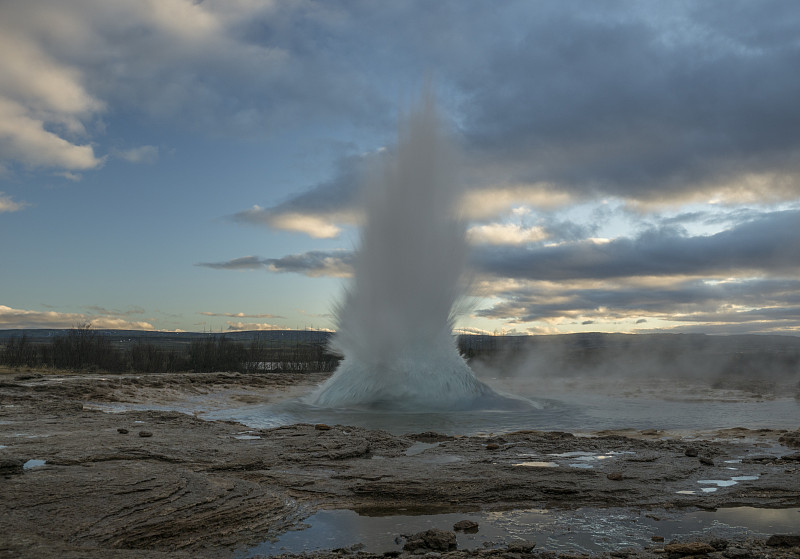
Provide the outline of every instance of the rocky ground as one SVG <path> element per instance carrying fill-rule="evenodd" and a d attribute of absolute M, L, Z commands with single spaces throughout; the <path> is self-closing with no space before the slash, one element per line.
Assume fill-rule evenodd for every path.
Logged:
<path fill-rule="evenodd" d="M 400 436 L 356 427 L 300 424 L 258 431 L 233 422 L 205 421 L 189 414 L 166 411 L 131 411 L 113 414 L 86 406 L 87 402 L 172 402 L 194 396 L 250 404 L 290 397 L 321 381 L 321 376 L 296 374 L 187 374 L 138 376 L 62 375 L 32 371 L 0 371 L 0 556 L 42 558 L 230 557 L 300 524 L 309 515 L 319 509 L 349 509 L 366 513 L 394 509 L 458 512 L 529 508 L 626 507 L 645 515 L 652 510 L 688 510 L 735 506 L 775 508 L 800 506 L 800 431 L 733 429 L 690 438 L 653 431 L 600 432 L 587 437 L 558 432 L 523 431 L 490 437 L 454 437 L 431 432 Z M 660 542 L 656 533 L 652 547 L 611 551 L 597 557 L 799 557 L 797 538 Z M 414 538 L 409 533 L 388 556 L 425 553 L 432 557 L 580 557 L 519 542 L 494 549 L 454 550 L 446 532 Z M 710 494 L 695 490 L 699 479 L 729 479 L 731 461 L 736 460 L 736 475 L 758 477 Z M 588 468 L 547 467 L 576 451 L 606 456 Z M 314 553 L 314 557 L 375 556 L 351 549 Z"/>

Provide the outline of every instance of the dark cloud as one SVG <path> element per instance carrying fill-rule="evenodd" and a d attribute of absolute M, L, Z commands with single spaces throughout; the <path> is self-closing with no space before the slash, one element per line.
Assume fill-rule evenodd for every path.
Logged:
<path fill-rule="evenodd" d="M 265 263 L 262 259 L 256 256 L 246 256 L 233 259 L 228 261 L 199 263 L 196 266 L 206 267 L 216 269 L 230 269 L 239 270 L 258 269 L 263 267 Z"/>
<path fill-rule="evenodd" d="M 473 262 L 480 271 L 494 276 L 536 280 L 599 279 L 636 276 L 712 275 L 749 270 L 771 273 L 788 273 L 800 267 L 800 210 L 770 213 L 714 235 L 690 237 L 671 227 L 648 230 L 635 239 L 621 238 L 602 244 L 586 241 L 549 246 L 548 245 L 478 248 L 473 255 Z"/>
<path fill-rule="evenodd" d="M 520 323 L 569 317 L 596 317 L 634 320 L 639 324 L 647 321 L 642 315 L 650 317 L 667 317 L 671 321 L 699 323 L 748 323 L 769 322 L 774 324 L 784 322 L 800 327 L 800 280 L 765 280 L 759 279 L 727 282 L 709 282 L 701 280 L 689 280 L 676 282 L 668 287 L 653 288 L 649 287 L 607 286 L 594 288 L 566 287 L 554 293 L 551 287 L 539 285 L 525 285 L 495 293 L 502 301 L 490 308 L 477 311 L 478 316 L 507 320 Z"/>
<path fill-rule="evenodd" d="M 564 10 L 533 13 L 525 36 L 493 45 L 490 62 L 457 79 L 467 98 L 463 109 L 470 148 L 482 162 L 512 170 L 518 180 L 549 181 L 578 192 L 604 192 L 637 199 L 667 198 L 676 194 L 689 194 L 712 184 L 737 181 L 742 174 L 775 173 L 772 190 L 800 194 L 800 107 L 794 100 L 800 96 L 800 74 L 789 70 L 800 65 L 800 45 L 787 31 L 798 18 L 796 6 L 783 2 L 719 4 L 688 4 L 688 11 L 674 4 L 658 17 L 646 17 L 630 3 L 602 3 L 604 14 L 561 4 Z M 732 31 L 747 28 L 743 37 Z"/>
<path fill-rule="evenodd" d="M 332 178 L 317 185 L 274 206 L 266 208 L 256 207 L 236 213 L 231 217 L 235 222 L 257 225 L 264 225 L 282 228 L 278 220 L 282 216 L 289 214 L 298 214 L 325 217 L 331 215 L 352 213 L 357 205 L 356 201 L 361 184 L 361 178 L 368 156 L 346 156 L 339 160 Z"/>
<path fill-rule="evenodd" d="M 255 18 L 240 29 L 242 40 L 277 46 L 325 76 L 341 66 L 345 75 L 389 78 L 387 68 L 396 68 L 408 82 L 417 83 L 424 72 L 433 68 L 446 110 L 456 117 L 466 151 L 465 176 L 476 189 L 505 184 L 546 183 L 579 195 L 609 194 L 640 201 L 678 199 L 728 187 L 730 196 L 794 198 L 800 194 L 800 93 L 800 46 L 792 33 L 799 19 L 797 7 L 786 1 L 666 4 L 647 8 L 636 2 L 600 1 L 582 2 L 506 2 L 500 8 L 479 2 L 404 3 L 391 7 L 329 2 L 323 16 L 308 19 L 305 11 L 283 9 L 278 17 Z M 346 158 L 331 178 L 275 207 L 236 214 L 236 220 L 270 224 L 275 216 L 289 211 L 322 215 L 354 209 L 353 158 Z M 327 105 L 344 93 L 335 87 L 320 86 L 301 95 L 302 103 Z M 358 113 L 358 127 L 392 126 L 395 118 Z M 386 97 L 367 106 L 394 114 Z M 366 63 L 355 69 L 350 55 Z"/>
<path fill-rule="evenodd" d="M 212 263 L 200 263 L 196 265 L 216 269 L 243 270 L 263 269 L 273 272 L 287 272 L 298 273 L 314 277 L 323 276 L 345 277 L 350 275 L 352 271 L 353 252 L 344 250 L 336 250 L 332 251 L 310 251 L 305 253 L 289 255 L 279 258 L 262 258 L 255 256 L 240 257 L 227 261 Z"/>
<path fill-rule="evenodd" d="M 334 276 L 341 277 L 348 276 L 352 273 L 353 253 L 349 251 L 340 250 L 338 251 L 310 251 L 302 254 L 288 255 L 281 258 L 268 259 L 264 261 L 270 271 L 277 272 L 292 272 L 312 276 Z"/>

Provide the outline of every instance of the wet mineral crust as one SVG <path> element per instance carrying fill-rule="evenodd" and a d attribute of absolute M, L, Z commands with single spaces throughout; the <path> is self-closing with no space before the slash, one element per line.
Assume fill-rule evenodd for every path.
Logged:
<path fill-rule="evenodd" d="M 227 557 L 294 527 L 317 509 L 345 509 L 367 512 L 395 507 L 442 512 L 528 508 L 629 507 L 636 510 L 713 508 L 727 506 L 800 507 L 800 467 L 795 452 L 778 440 L 794 440 L 795 432 L 738 429 L 693 436 L 690 445 L 677 434 L 622 431 L 581 435 L 531 430 L 487 437 L 455 436 L 432 432 L 403 435 L 343 425 L 296 424 L 258 431 L 233 422 L 205 421 L 190 414 L 171 411 L 133 411 L 110 413 L 86 407 L 86 402 L 168 402 L 175 397 L 229 394 L 232 401 L 263 402 L 291 395 L 320 381 L 320 377 L 282 374 L 239 375 L 233 374 L 126 376 L 112 377 L 39 374 L 17 381 L 11 373 L 0 374 L 0 544 L 0 557 L 51 558 Z M 696 545 L 692 553 L 717 557 L 758 557 L 758 550 L 769 549 L 770 557 L 792 557 L 798 548 L 751 542 L 734 542 L 724 551 Z M 567 557 L 544 549 L 457 551 L 428 549 L 450 557 Z M 738 460 L 736 475 L 757 477 L 711 493 L 700 492 L 698 481 L 730 478 L 729 460 Z M 625 551 L 627 557 L 679 556 L 682 542 L 669 542 L 646 549 Z M 598 453 L 610 458 L 594 462 L 591 468 L 568 467 L 570 453 Z M 531 467 L 532 456 L 558 462 L 563 467 Z M 431 446 L 419 452 L 406 452 L 423 441 Z M 36 468 L 23 468 L 29 459 L 41 461 Z M 338 556 L 329 552 L 317 552 L 317 558 Z M 697 456 L 708 457 L 711 463 L 700 463 Z M 409 555 L 424 546 L 401 552 Z"/>

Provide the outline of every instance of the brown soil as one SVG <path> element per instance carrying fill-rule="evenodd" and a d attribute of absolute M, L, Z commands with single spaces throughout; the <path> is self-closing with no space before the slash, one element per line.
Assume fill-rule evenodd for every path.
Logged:
<path fill-rule="evenodd" d="M 348 509 L 362 512 L 421 508 L 448 512 L 524 508 L 627 507 L 638 510 L 707 508 L 731 506 L 800 507 L 800 473 L 799 432 L 731 429 L 688 440 L 659 432 L 601 432 L 588 437 L 556 432 L 525 431 L 490 437 L 449 437 L 434 433 L 399 436 L 356 427 L 301 424 L 256 431 L 234 422 L 205 421 L 186 413 L 150 411 L 106 412 L 85 407 L 86 402 L 178 402 L 197 395 L 212 395 L 220 402 L 260 403 L 293 396 L 322 380 L 323 376 L 296 374 L 189 374 L 112 376 L 0 371 L 0 476 L 0 556 L 40 558 L 226 557 L 295 526 L 316 509 Z M 577 451 L 620 454 L 589 469 L 520 466 L 520 455 L 543 456 Z M 759 475 L 758 483 L 744 483 L 710 494 L 678 494 L 701 479 L 726 479 L 725 460 L 744 456 L 736 475 Z M 767 547 L 763 541 L 740 541 L 706 553 L 717 557 L 797 557 L 797 547 Z M 449 556 L 548 557 L 548 550 L 507 549 L 447 552 Z M 665 543 L 648 549 L 620 551 L 616 556 L 662 557 L 676 554 Z M 25 470 L 21 464 L 34 458 L 46 464 Z M 319 557 L 353 553 L 315 553 Z M 421 447 L 420 442 L 439 443 Z"/>

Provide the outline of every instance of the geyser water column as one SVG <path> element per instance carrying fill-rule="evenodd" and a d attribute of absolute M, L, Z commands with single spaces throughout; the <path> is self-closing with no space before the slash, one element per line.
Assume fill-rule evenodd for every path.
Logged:
<path fill-rule="evenodd" d="M 305 400 L 320 407 L 435 411 L 489 407 L 504 399 L 476 378 L 458 351 L 452 334 L 454 306 L 459 297 L 467 247 L 464 222 L 456 215 L 462 187 L 457 179 L 455 151 L 438 116 L 432 93 L 428 93 L 400 125 L 396 147 L 383 153 L 377 168 L 368 173 L 365 185 L 366 219 L 355 259 L 352 283 L 336 310 L 338 327 L 331 346 L 345 357 L 336 372 Z"/>

